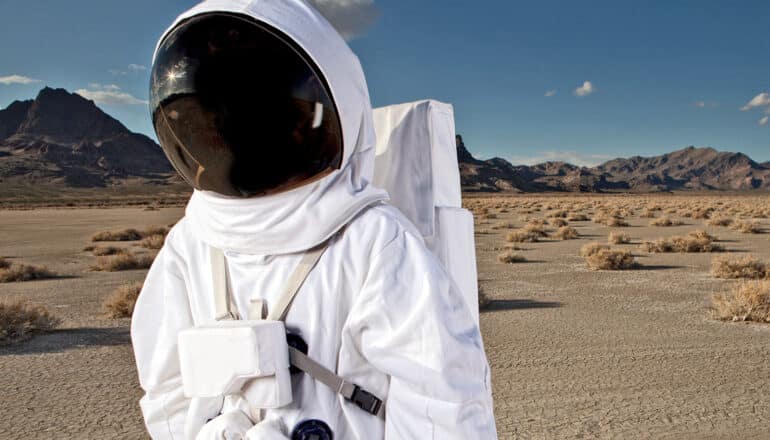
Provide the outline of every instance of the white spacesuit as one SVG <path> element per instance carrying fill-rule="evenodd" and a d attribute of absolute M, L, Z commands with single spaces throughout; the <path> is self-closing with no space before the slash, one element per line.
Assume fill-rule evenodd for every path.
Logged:
<path fill-rule="evenodd" d="M 478 326 L 464 299 L 412 224 L 398 210 L 386 203 L 387 194 L 371 185 L 374 156 L 374 137 L 367 86 L 358 60 L 332 27 L 303 0 L 210 0 L 180 16 L 161 39 L 154 63 L 151 105 L 160 143 L 181 175 L 196 188 L 182 220 L 171 230 L 149 273 L 135 309 L 131 331 L 141 386 L 146 393 L 140 403 L 148 431 L 154 439 L 230 438 L 269 439 L 496 439 L 488 367 Z M 184 394 L 178 345 L 180 331 L 217 324 L 219 309 L 214 293 L 213 248 L 224 252 L 232 315 L 243 318 L 254 315 L 254 303 L 272 309 L 306 251 L 325 243 L 325 249 L 299 289 L 284 318 L 286 331 L 305 340 L 308 357 L 382 400 L 384 411 L 372 415 L 323 383 L 302 372 L 291 375 L 292 401 L 286 406 L 254 412 L 242 397 L 190 398 Z M 271 44 L 283 45 L 235 70 L 244 54 L 261 53 Z M 283 66 L 288 62 L 307 70 L 294 75 Z M 290 144 L 289 153 L 275 153 L 282 139 Z M 277 85 L 264 82 L 289 78 L 292 83 Z M 253 90 L 243 90 L 248 80 L 253 80 Z M 303 63 L 285 58 L 295 53 Z M 283 123 L 281 117 L 300 120 Z"/>

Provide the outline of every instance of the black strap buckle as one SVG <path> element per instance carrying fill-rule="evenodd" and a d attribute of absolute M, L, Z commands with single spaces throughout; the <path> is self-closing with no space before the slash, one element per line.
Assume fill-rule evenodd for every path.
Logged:
<path fill-rule="evenodd" d="M 379 412 L 383 401 L 372 394 L 356 385 L 355 384 L 354 390 L 349 400 L 365 411 L 366 411 L 373 415 L 377 415 Z"/>

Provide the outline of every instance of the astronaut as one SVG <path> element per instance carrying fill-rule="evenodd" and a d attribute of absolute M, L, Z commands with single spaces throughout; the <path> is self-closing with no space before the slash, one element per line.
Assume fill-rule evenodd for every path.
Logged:
<path fill-rule="evenodd" d="M 388 193 L 371 185 L 375 150 L 371 108 L 365 79 L 358 59 L 328 22 L 303 0 L 209 0 L 182 14 L 163 35 L 157 47 L 152 70 L 150 107 L 157 136 L 169 160 L 194 191 L 183 218 L 171 230 L 148 275 L 134 312 L 131 333 L 143 396 L 140 404 L 149 434 L 156 439 L 475 439 L 496 439 L 488 365 L 475 319 L 452 281 L 411 224 L 398 210 L 387 203 Z M 310 361 L 345 384 L 354 384 L 357 396 L 338 390 L 304 370 L 291 374 L 291 404 L 254 411 L 253 402 L 239 395 L 205 399 L 186 396 L 179 351 L 180 333 L 217 324 L 222 317 L 245 319 L 286 306 L 280 318 Z M 313 250 L 314 259 L 287 305 L 282 292 Z M 212 293 L 218 281 L 225 284 L 229 297 L 224 316 L 220 299 Z M 226 263 L 225 283 L 211 269 L 219 257 Z"/>

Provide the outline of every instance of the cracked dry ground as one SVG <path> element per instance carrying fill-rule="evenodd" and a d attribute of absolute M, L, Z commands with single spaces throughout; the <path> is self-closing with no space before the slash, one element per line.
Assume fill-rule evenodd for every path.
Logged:
<path fill-rule="evenodd" d="M 481 326 L 492 371 L 497 425 L 501 439 L 618 438 L 674 438 L 697 439 L 768 438 L 770 427 L 770 330 L 767 326 L 714 322 L 708 317 L 707 300 L 711 293 L 725 289 L 731 283 L 708 276 L 711 255 L 649 255 L 633 249 L 644 268 L 623 272 L 592 272 L 586 269 L 577 249 L 591 241 L 605 241 L 610 229 L 587 222 L 573 222 L 583 239 L 520 245 L 528 262 L 509 265 L 496 262 L 505 230 L 476 235 L 480 284 L 494 301 L 481 316 Z M 45 265 L 69 278 L 0 285 L 0 299 L 23 299 L 46 306 L 63 319 L 62 329 L 12 347 L 0 348 L 0 438 L 146 439 L 137 402 L 140 396 L 128 334 L 128 320 L 108 320 L 101 315 L 100 304 L 116 286 L 143 278 L 145 271 L 109 273 L 88 272 L 94 258 L 81 251 L 94 231 L 173 223 L 182 213 L 181 208 L 147 212 L 137 208 L 0 211 L 0 253 L 14 261 Z M 770 234 L 749 236 L 718 228 L 705 228 L 721 237 L 731 251 L 748 252 L 770 261 Z M 673 228 L 647 228 L 648 220 L 632 218 L 626 229 L 635 242 L 703 228 L 701 220 Z M 498 218 L 520 223 L 519 215 Z"/>

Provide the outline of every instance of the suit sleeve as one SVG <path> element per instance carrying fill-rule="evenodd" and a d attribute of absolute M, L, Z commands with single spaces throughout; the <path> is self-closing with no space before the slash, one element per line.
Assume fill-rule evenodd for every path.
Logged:
<path fill-rule="evenodd" d="M 139 402 L 148 431 L 153 439 L 183 439 L 185 420 L 190 401 L 184 397 L 180 372 L 177 347 L 177 335 L 180 330 L 193 326 L 188 298 L 184 282 L 178 264 L 180 259 L 167 244 L 158 254 L 148 274 L 134 311 L 131 328 L 131 333 L 140 384 L 145 393 Z"/>
<path fill-rule="evenodd" d="M 479 329 L 461 294 L 434 256 L 426 249 L 421 239 L 407 232 L 394 239 L 373 259 L 361 293 L 352 310 L 361 332 L 361 353 L 374 367 L 391 377 L 386 406 L 385 440 L 406 439 L 496 439 L 496 433 L 490 383 L 490 371 L 483 347 Z"/>

